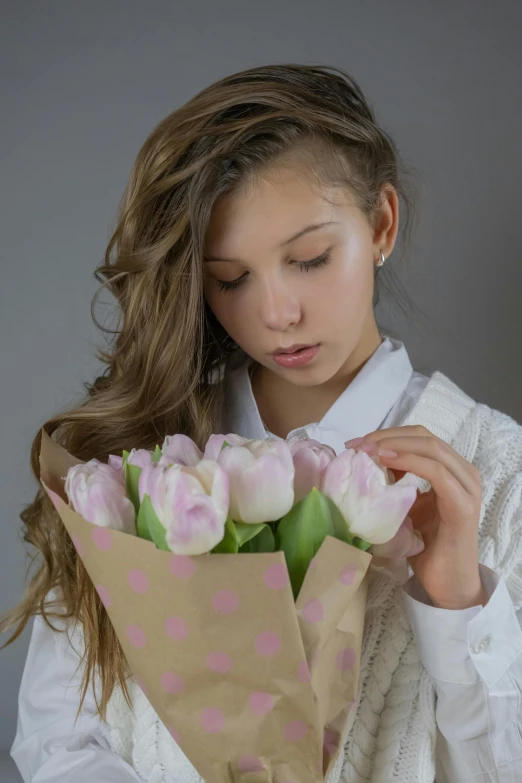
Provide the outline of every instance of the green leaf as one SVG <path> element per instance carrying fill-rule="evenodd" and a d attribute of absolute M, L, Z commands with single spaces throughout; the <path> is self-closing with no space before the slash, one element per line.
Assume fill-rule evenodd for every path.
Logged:
<path fill-rule="evenodd" d="M 137 515 L 139 512 L 140 504 L 138 486 L 139 482 L 139 478 L 142 468 L 137 465 L 134 465 L 125 461 L 125 477 L 126 493 L 134 505 Z"/>
<path fill-rule="evenodd" d="M 249 553 L 265 553 L 274 552 L 276 548 L 274 535 L 271 527 L 267 524 L 264 524 L 260 527 L 262 528 L 256 536 L 250 539 L 244 544 L 241 547 L 239 551 Z"/>
<path fill-rule="evenodd" d="M 277 530 L 277 538 L 280 550 L 284 551 L 295 599 L 298 594 L 310 563 L 327 535 L 334 535 L 334 526 L 331 507 L 326 496 L 314 487 L 310 493 L 298 502 L 280 521 Z"/>
<path fill-rule="evenodd" d="M 248 542 L 260 533 L 266 525 L 265 523 L 253 524 L 249 524 L 238 522 L 234 522 L 239 547 L 243 546 L 244 544 Z"/>
<path fill-rule="evenodd" d="M 311 561 L 319 549 L 327 534 L 361 550 L 367 550 L 371 544 L 349 532 L 348 525 L 337 505 L 327 496 L 314 487 L 309 494 L 300 501 L 282 518 L 277 527 L 276 538 L 276 549 L 284 550 L 293 591 L 296 599 Z"/>
<path fill-rule="evenodd" d="M 330 535 L 349 544 L 353 545 L 354 537 L 349 531 L 348 525 L 341 511 L 332 499 L 326 495 L 323 495 L 324 500 L 328 506 L 331 522 L 331 531 Z"/>
<path fill-rule="evenodd" d="M 155 449 L 152 455 L 151 456 L 151 461 L 154 462 L 158 462 L 162 455 L 162 451 L 159 445 L 156 445 Z"/>
<path fill-rule="evenodd" d="M 223 539 L 211 550 L 213 553 L 236 554 L 238 551 L 238 541 L 235 523 L 228 517 L 225 524 L 225 533 Z"/>
<path fill-rule="evenodd" d="M 157 548 L 166 551 L 170 551 L 170 549 L 166 542 L 166 530 L 158 518 L 154 509 L 150 498 L 148 494 L 145 494 L 142 501 L 138 518 L 138 525 L 140 515 L 143 516 L 148 528 L 149 536 L 149 540 L 152 540 L 155 544 Z"/>
<path fill-rule="evenodd" d="M 146 505 L 142 503 L 138 512 L 137 519 L 137 533 L 138 537 L 151 541 L 153 540 L 149 530 Z"/>
<path fill-rule="evenodd" d="M 122 455 L 122 467 L 125 467 L 125 464 L 130 452 L 123 450 Z"/>
<path fill-rule="evenodd" d="M 352 545 L 362 550 L 363 551 L 367 551 L 372 544 L 371 542 L 368 542 L 361 538 L 357 536 L 353 537 Z"/>

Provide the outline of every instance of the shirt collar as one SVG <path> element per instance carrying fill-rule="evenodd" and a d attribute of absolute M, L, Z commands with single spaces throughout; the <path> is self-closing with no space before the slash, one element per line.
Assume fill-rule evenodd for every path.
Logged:
<path fill-rule="evenodd" d="M 405 391 L 412 377 L 413 368 L 404 344 L 400 340 L 384 334 L 382 342 L 345 390 L 337 399 L 319 422 L 314 422 L 292 431 L 289 435 L 302 433 L 330 446 L 338 453 L 344 449 L 344 441 L 361 436 L 378 429 L 390 411 Z M 250 357 L 243 354 L 225 376 L 225 402 L 223 432 L 235 432 L 247 438 L 262 439 L 267 437 L 253 393 L 249 377 Z"/>

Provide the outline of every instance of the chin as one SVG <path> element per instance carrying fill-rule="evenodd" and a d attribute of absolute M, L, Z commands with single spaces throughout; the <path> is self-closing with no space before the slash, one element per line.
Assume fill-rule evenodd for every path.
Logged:
<path fill-rule="evenodd" d="M 274 371 L 273 367 L 269 368 L 275 372 L 286 380 L 296 385 L 303 386 L 315 386 L 323 384 L 330 380 L 337 372 L 337 368 L 333 367 L 328 368 L 324 362 L 314 366 L 313 364 L 295 369 L 276 367 Z"/>

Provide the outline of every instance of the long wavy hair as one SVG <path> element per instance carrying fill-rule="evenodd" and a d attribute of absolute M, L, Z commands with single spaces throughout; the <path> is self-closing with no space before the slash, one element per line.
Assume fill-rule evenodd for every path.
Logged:
<path fill-rule="evenodd" d="M 349 188 L 371 225 L 378 215 L 382 186 L 391 183 L 399 196 L 401 217 L 398 245 L 405 255 L 410 244 L 415 215 L 412 181 L 392 139 L 379 124 L 357 81 L 337 67 L 281 64 L 250 68 L 211 84 L 159 122 L 140 148 L 119 206 L 115 226 L 102 262 L 93 272 L 100 285 L 91 302 L 92 321 L 105 334 L 106 350 L 97 347 L 96 355 L 107 368 L 91 383 L 85 383 L 86 393 L 76 407 L 58 413 L 43 424 L 46 432 L 78 459 L 107 461 L 109 455 L 136 448 L 153 449 L 167 434 L 185 433 L 203 448 L 220 414 L 222 402 L 222 371 L 228 355 L 237 347 L 210 311 L 203 295 L 202 259 L 205 234 L 214 203 L 227 192 L 248 187 L 263 173 L 280 166 L 294 166 L 313 183 Z M 106 707 L 114 687 L 119 684 L 130 707 L 127 662 L 104 607 L 52 503 L 40 485 L 35 497 L 21 512 L 24 541 L 31 547 L 24 598 L 0 621 L 0 632 L 14 629 L 4 648 L 21 634 L 31 617 L 39 613 L 55 632 L 64 632 L 50 621 L 57 616 L 80 626 L 85 644 L 79 659 L 82 672 L 78 715 L 90 684 L 98 677 L 102 696 L 95 695 L 99 715 L 106 720 Z M 106 288 L 116 299 L 117 326 L 111 329 L 99 324 L 93 311 L 97 299 Z M 40 427 L 32 442 L 30 459 L 33 475 L 39 481 Z M 379 299 L 381 269 L 375 267 L 374 307 Z M 394 284 L 397 299 L 407 304 L 397 279 Z M 395 274 L 386 265 L 383 269 L 388 285 Z"/>

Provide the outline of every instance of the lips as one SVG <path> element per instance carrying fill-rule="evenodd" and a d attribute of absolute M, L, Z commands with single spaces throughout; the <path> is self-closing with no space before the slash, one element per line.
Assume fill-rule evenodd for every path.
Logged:
<path fill-rule="evenodd" d="M 304 348 L 309 348 L 314 346 L 310 344 L 295 344 L 286 348 L 280 348 L 273 352 L 274 355 L 285 354 L 293 353 Z"/>

